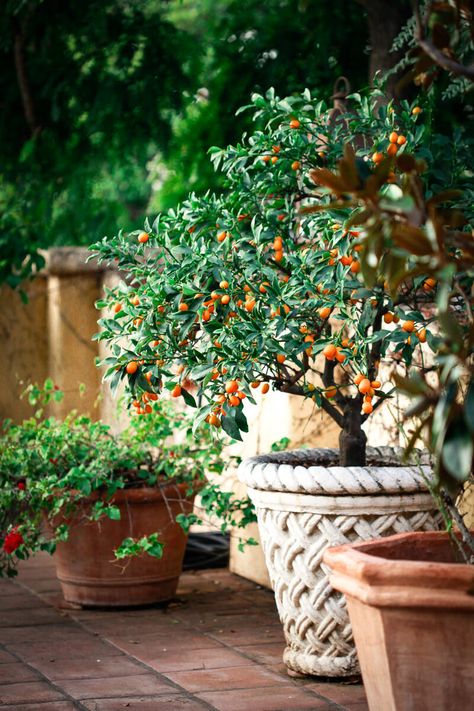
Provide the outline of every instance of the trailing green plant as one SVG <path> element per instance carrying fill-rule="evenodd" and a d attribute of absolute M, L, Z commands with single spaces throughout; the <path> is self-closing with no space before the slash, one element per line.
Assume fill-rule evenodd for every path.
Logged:
<path fill-rule="evenodd" d="M 5 420 L 0 429 L 0 536 L 2 543 L 0 558 L 0 574 L 15 575 L 17 562 L 42 549 L 53 553 L 57 542 L 68 537 L 68 527 L 64 520 L 78 510 L 93 521 L 105 516 L 115 521 L 120 518 L 120 511 L 112 499 L 118 490 L 134 487 L 159 487 L 168 482 L 188 484 L 189 494 L 202 487 L 206 515 L 222 509 L 218 484 L 206 481 L 209 474 L 220 474 L 223 468 L 222 441 L 211 436 L 209 427 L 204 423 L 192 433 L 192 417 L 176 408 L 172 402 L 163 400 L 153 404 L 152 412 L 145 418 L 135 416 L 123 432 L 114 435 L 106 424 L 72 412 L 61 420 L 46 414 L 45 408 L 62 398 L 62 392 L 48 379 L 42 388 L 32 384 L 27 390 L 29 401 L 35 409 L 34 415 L 20 424 Z M 163 549 L 158 532 L 137 540 L 127 538 L 115 552 L 117 558 L 144 553 L 161 558 Z M 240 500 L 232 496 L 227 501 L 222 527 L 230 525 L 244 526 L 253 514 L 246 499 Z M 185 531 L 190 527 L 185 516 L 177 518 Z M 234 512 L 243 509 L 246 513 L 243 519 L 234 520 Z M 82 505 L 92 494 L 94 499 L 87 509 Z M 192 522 L 198 524 L 202 520 L 194 514 Z M 48 531 L 44 526 L 45 518 L 49 521 Z"/>

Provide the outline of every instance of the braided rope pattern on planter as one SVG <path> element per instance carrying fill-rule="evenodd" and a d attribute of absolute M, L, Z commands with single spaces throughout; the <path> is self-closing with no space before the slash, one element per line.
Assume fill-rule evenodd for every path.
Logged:
<path fill-rule="evenodd" d="M 342 467 L 337 465 L 339 453 L 337 449 L 311 450 L 298 450 L 261 455 L 244 460 L 238 470 L 239 479 L 252 488 L 273 491 L 330 495 L 348 495 L 400 493 L 427 491 L 427 487 L 424 477 L 429 477 L 431 472 L 429 457 L 422 451 L 419 465 L 401 467 L 400 462 L 403 452 L 401 448 L 380 447 L 367 449 L 367 467 Z"/>
<path fill-rule="evenodd" d="M 379 537 L 401 532 L 438 529 L 440 524 L 440 515 L 435 511 L 421 511 L 408 514 L 401 513 L 378 516 L 328 516 L 319 514 L 297 513 L 258 509 L 258 520 L 267 564 L 274 589 L 276 602 L 288 644 L 284 656 L 285 661 L 292 670 L 304 673 L 333 676 L 345 676 L 360 673 L 344 597 L 329 585 L 326 567 L 321 563 L 324 551 L 328 546 Z"/>

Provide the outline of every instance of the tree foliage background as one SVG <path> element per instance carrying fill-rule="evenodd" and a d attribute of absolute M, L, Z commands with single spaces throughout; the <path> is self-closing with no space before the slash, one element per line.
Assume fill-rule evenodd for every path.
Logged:
<path fill-rule="evenodd" d="M 142 224 L 144 214 L 174 205 L 190 191 L 220 188 L 206 153 L 209 145 L 227 145 L 245 131 L 247 118 L 234 116 L 236 108 L 247 101 L 250 92 L 274 86 L 282 95 L 299 91 L 303 86 L 317 87 L 330 96 L 334 81 L 341 73 L 348 74 L 354 86 L 367 82 L 367 22 L 359 5 L 338 0 L 322 0 L 318 3 L 274 0 L 264 3 L 253 0 L 133 0 L 82 0 L 81 4 L 62 0 L 7 0 L 0 13 L 1 63 L 0 98 L 0 279 L 15 287 L 41 260 L 35 249 L 52 245 L 88 244 L 119 226 L 130 230 Z"/>

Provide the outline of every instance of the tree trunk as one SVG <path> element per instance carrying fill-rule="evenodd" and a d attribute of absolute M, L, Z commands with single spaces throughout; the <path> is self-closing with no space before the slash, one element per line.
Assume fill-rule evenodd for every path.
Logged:
<path fill-rule="evenodd" d="M 403 56 L 405 52 L 390 52 L 393 42 L 411 15 L 412 11 L 409 2 L 402 0 L 387 2 L 387 0 L 356 0 L 366 8 L 371 50 L 369 68 L 369 77 L 371 84 L 377 71 L 385 72 L 393 67 Z M 396 86 L 401 76 L 394 75 L 388 79 L 386 87 L 389 95 L 397 96 Z"/>
<path fill-rule="evenodd" d="M 367 437 L 361 426 L 361 404 L 358 398 L 346 406 L 343 418 L 343 426 L 339 437 L 340 461 L 340 466 L 366 466 L 366 449 Z"/>

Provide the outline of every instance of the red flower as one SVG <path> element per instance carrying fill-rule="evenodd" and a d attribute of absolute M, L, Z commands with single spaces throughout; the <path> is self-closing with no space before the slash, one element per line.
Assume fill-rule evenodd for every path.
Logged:
<path fill-rule="evenodd" d="M 20 490 L 25 490 L 26 488 L 26 484 L 24 482 L 20 481 L 19 483 L 18 481 L 17 488 Z"/>
<path fill-rule="evenodd" d="M 6 535 L 4 541 L 3 546 L 3 550 L 8 554 L 12 554 L 24 541 L 22 536 L 15 527 Z"/>

